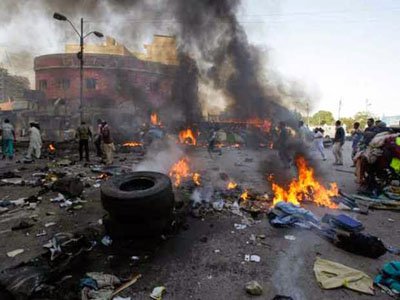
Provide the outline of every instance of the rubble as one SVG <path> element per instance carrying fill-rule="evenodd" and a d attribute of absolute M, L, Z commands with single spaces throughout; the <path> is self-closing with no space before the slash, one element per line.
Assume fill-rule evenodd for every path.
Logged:
<path fill-rule="evenodd" d="M 256 281 L 249 281 L 251 282 L 247 282 L 245 286 L 245 289 L 248 294 L 255 296 L 259 296 L 263 294 L 263 289 L 261 285 Z"/>

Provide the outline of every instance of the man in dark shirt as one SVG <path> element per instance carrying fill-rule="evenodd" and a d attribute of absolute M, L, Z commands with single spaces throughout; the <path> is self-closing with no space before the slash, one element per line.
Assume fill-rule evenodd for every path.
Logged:
<path fill-rule="evenodd" d="M 280 122 L 279 125 L 279 134 L 278 138 L 277 143 L 278 154 L 285 168 L 290 168 L 291 160 L 288 150 L 288 141 L 290 137 L 289 134 L 287 127 L 285 122 Z"/>
<path fill-rule="evenodd" d="M 342 126 L 341 125 L 341 121 L 337 120 L 335 124 L 336 126 L 336 130 L 334 139 L 333 152 L 335 160 L 334 166 L 335 165 L 343 165 L 343 161 L 342 148 L 344 144 L 345 140 L 345 132 Z"/>
<path fill-rule="evenodd" d="M 82 161 L 83 157 L 83 148 L 85 151 L 85 155 L 86 161 L 89 161 L 89 144 L 88 142 L 91 137 L 92 139 L 92 133 L 90 129 L 83 120 L 80 125 L 77 129 L 76 134 L 76 138 L 78 139 L 79 143 L 79 151 L 80 161 Z"/>

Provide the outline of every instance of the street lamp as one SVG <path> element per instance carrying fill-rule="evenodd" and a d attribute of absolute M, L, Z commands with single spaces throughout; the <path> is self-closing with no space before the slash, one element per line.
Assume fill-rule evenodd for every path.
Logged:
<path fill-rule="evenodd" d="M 96 31 L 92 31 L 84 35 L 83 30 L 83 18 L 80 19 L 80 32 L 79 32 L 69 19 L 65 16 L 59 13 L 55 12 L 53 16 L 56 20 L 63 21 L 67 21 L 72 27 L 79 37 L 80 39 L 80 50 L 77 54 L 77 56 L 80 61 L 80 119 L 82 123 L 82 121 L 84 116 L 83 111 L 83 66 L 84 62 L 83 58 L 84 48 L 84 39 L 88 36 L 93 33 L 96 37 L 101 38 L 105 36 L 100 32 Z"/>

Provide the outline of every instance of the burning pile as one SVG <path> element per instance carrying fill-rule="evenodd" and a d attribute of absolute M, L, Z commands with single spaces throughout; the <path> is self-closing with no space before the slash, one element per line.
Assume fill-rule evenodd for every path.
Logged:
<path fill-rule="evenodd" d="M 192 129 L 188 128 L 179 132 L 179 142 L 182 144 L 192 145 L 196 145 L 197 143 L 196 135 L 195 134 Z"/>
<path fill-rule="evenodd" d="M 121 145 L 124 147 L 129 147 L 133 148 L 135 147 L 139 147 L 143 146 L 143 143 L 139 142 L 129 141 L 130 142 L 126 142 Z"/>
<path fill-rule="evenodd" d="M 273 206 L 282 201 L 289 202 L 299 206 L 301 201 L 311 201 L 319 206 L 325 206 L 331 208 L 337 208 L 336 204 L 332 202 L 331 198 L 338 195 L 338 188 L 336 184 L 332 182 L 329 190 L 316 180 L 313 168 L 309 167 L 304 157 L 300 156 L 296 158 L 296 163 L 298 171 L 298 179 L 293 179 L 286 190 L 272 181 L 272 189 L 274 193 Z M 268 180 L 273 181 L 272 176 Z"/>
<path fill-rule="evenodd" d="M 189 159 L 188 157 L 184 157 L 181 159 L 171 167 L 169 174 L 172 180 L 175 187 L 179 187 L 182 183 L 183 181 L 188 179 L 190 178 L 196 186 L 200 186 L 201 184 L 201 178 L 200 174 L 195 172 L 191 172 L 189 164 Z"/>
<path fill-rule="evenodd" d="M 151 125 L 157 126 L 161 125 L 161 123 L 157 114 L 153 112 L 154 113 L 151 113 L 150 117 L 150 121 Z"/>

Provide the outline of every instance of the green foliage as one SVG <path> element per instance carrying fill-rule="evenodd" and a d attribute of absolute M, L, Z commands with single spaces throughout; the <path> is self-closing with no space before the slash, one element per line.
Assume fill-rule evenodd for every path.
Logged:
<path fill-rule="evenodd" d="M 321 110 L 316 113 L 310 118 L 310 124 L 317 126 L 321 125 L 325 125 L 325 124 L 329 125 L 333 125 L 335 120 L 332 113 L 329 111 L 328 111 Z"/>

